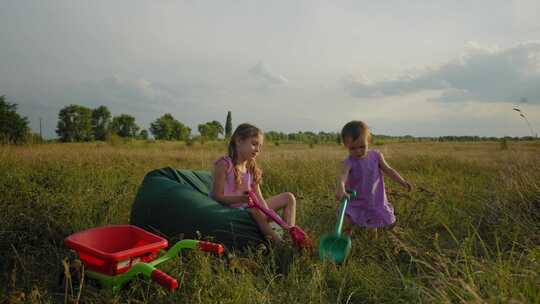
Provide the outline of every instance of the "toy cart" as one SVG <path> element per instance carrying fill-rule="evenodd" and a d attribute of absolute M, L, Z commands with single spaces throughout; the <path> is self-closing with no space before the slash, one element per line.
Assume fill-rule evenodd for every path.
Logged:
<path fill-rule="evenodd" d="M 158 253 L 169 246 L 167 240 L 133 225 L 112 225 L 85 230 L 68 236 L 64 241 L 65 245 L 76 252 L 85 267 L 85 273 L 88 277 L 96 280 L 104 287 L 111 288 L 115 291 L 119 289 L 127 282 L 141 273 L 145 278 L 150 278 L 162 286 L 171 290 L 178 288 L 178 281 L 155 267 L 160 264 L 178 256 L 179 252 L 183 249 L 196 249 L 207 252 L 222 254 L 224 250 L 222 245 L 205 241 L 189 240 L 182 240 L 178 242 L 162 255 L 158 257 Z"/>

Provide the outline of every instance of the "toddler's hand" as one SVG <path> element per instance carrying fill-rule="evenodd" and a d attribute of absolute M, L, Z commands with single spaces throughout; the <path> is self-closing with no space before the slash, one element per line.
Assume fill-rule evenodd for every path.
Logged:
<path fill-rule="evenodd" d="M 336 198 L 339 202 L 340 201 L 344 198 L 350 199 L 350 195 L 343 189 L 338 189 L 340 190 L 337 190 L 336 194 Z"/>
<path fill-rule="evenodd" d="M 407 192 L 411 192 L 413 188 L 413 187 L 409 182 L 405 181 L 404 182 L 403 187 L 406 188 Z"/>

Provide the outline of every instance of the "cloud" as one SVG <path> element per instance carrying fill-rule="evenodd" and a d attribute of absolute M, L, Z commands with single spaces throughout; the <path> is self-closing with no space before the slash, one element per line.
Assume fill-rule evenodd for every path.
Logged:
<path fill-rule="evenodd" d="M 519 102 L 525 98 L 530 103 L 540 104 L 540 42 L 533 42 L 523 43 L 511 48 L 503 49 L 495 47 L 486 47 L 470 41 L 467 46 L 465 53 L 458 59 L 440 66 L 402 75 L 396 79 L 389 79 L 376 82 L 371 82 L 364 78 L 356 78 L 349 76 L 343 79 L 343 83 L 347 92 L 355 97 L 371 97 L 405 95 L 420 91 L 433 90 L 441 91 L 441 95 L 435 99 L 442 102 L 472 101 L 489 102 Z"/>
<path fill-rule="evenodd" d="M 269 68 L 263 61 L 259 61 L 255 66 L 249 69 L 250 75 L 259 82 L 265 87 L 276 86 L 286 85 L 288 83 L 288 79 L 281 75 L 272 72 Z"/>
<path fill-rule="evenodd" d="M 63 105 L 61 104 L 72 103 L 79 104 L 91 107 L 101 104 L 107 105 L 113 112 L 122 111 L 122 113 L 130 112 L 141 113 L 173 107 L 187 102 L 186 98 L 187 92 L 183 96 L 177 93 L 182 90 L 174 90 L 163 84 L 155 83 L 142 78 L 132 79 L 124 78 L 117 76 L 110 76 L 97 81 L 88 81 L 76 83 L 71 83 L 56 87 L 52 91 L 49 98 L 54 104 Z"/>
<path fill-rule="evenodd" d="M 222 89 L 207 84 L 193 83 L 163 83 L 150 81 L 144 78 L 126 78 L 118 76 L 110 76 L 97 81 L 87 81 L 47 87 L 39 90 L 35 89 L 31 94 L 20 92 L 14 101 L 20 105 L 20 109 L 23 114 L 29 117 L 33 129 L 38 130 L 40 116 L 46 123 L 44 136 L 51 138 L 55 136 L 55 129 L 59 110 L 70 104 L 76 104 L 91 108 L 95 108 L 101 105 L 107 106 L 114 116 L 122 114 L 135 115 L 138 125 L 146 129 L 153 120 L 166 113 L 171 113 L 176 118 L 194 128 L 199 123 L 214 119 L 223 112 L 223 107 L 219 102 L 223 93 Z"/>
<path fill-rule="evenodd" d="M 126 78 L 118 76 L 111 76 L 97 81 L 89 81 L 77 83 L 70 83 L 54 89 L 50 98 L 57 100 L 56 104 L 77 103 L 89 106 L 104 104 L 110 106 L 112 110 L 116 110 L 124 112 L 136 112 L 140 113 L 157 112 L 182 111 L 186 109 L 201 111 L 208 107 L 215 106 L 219 101 L 218 97 L 224 94 L 224 89 L 207 83 L 185 82 L 176 82 L 166 83 L 148 80 L 144 78 Z"/>

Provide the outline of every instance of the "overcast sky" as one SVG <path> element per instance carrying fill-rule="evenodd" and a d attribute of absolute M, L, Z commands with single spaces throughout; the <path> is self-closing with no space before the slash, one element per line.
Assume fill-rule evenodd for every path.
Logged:
<path fill-rule="evenodd" d="M 523 136 L 531 134 L 527 124 L 512 108 L 517 106 L 523 110 L 535 131 L 540 133 L 540 0 L 441 1 L 274 1 L 134 0 L 50 1 L 0 0 L 0 95 L 6 95 L 31 122 L 31 126 L 37 133 L 41 116 L 44 136 L 54 137 L 59 110 L 70 103 L 94 108 L 105 104 L 115 116 L 124 113 L 135 116 L 140 127 L 147 129 L 151 121 L 168 112 L 195 130 L 199 123 L 214 120 L 224 123 L 227 111 L 232 110 L 234 125 L 248 120 L 266 130 L 293 132 L 301 130 L 320 131 L 338 131 L 349 119 L 365 120 L 376 134 L 430 136 L 452 135 Z"/>

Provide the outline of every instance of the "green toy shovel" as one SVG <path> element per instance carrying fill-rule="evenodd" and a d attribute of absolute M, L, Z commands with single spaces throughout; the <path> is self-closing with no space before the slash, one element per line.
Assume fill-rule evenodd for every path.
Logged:
<path fill-rule="evenodd" d="M 347 197 L 344 197 L 341 202 L 339 218 L 336 227 L 335 233 L 322 235 L 319 246 L 319 254 L 321 259 L 326 259 L 331 261 L 335 263 L 342 263 L 346 258 L 350 250 L 351 246 L 351 241 L 350 237 L 341 234 L 342 227 L 345 215 L 346 208 L 349 200 Z M 348 191 L 351 199 L 357 196 L 355 191 Z"/>

